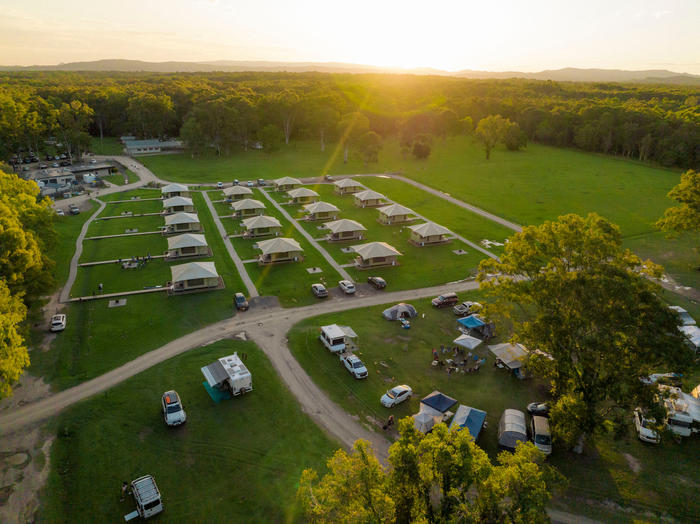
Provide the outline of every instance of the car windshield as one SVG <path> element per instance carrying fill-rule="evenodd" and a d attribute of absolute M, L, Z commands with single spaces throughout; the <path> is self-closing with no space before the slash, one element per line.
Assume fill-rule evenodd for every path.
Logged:
<path fill-rule="evenodd" d="M 396 396 L 396 394 L 394 390 L 391 390 L 387 391 L 387 396 L 392 399 L 394 399 Z"/>
<path fill-rule="evenodd" d="M 353 363 L 353 368 L 360 368 L 364 367 L 363 363 L 361 361 L 357 361 Z"/>
<path fill-rule="evenodd" d="M 245 297 L 241 296 L 236 296 L 236 302 L 240 304 L 245 302 Z"/>
<path fill-rule="evenodd" d="M 54 320 L 52 323 L 52 325 L 60 325 L 63 323 L 59 320 Z"/>
<path fill-rule="evenodd" d="M 168 414 L 175 413 L 179 412 L 181 409 L 182 408 L 178 405 L 171 405 L 167 407 L 167 412 Z"/>
<path fill-rule="evenodd" d="M 654 429 L 655 422 L 653 419 L 649 420 L 642 418 L 641 422 L 641 426 L 644 428 L 652 430 Z"/>
<path fill-rule="evenodd" d="M 544 445 L 551 445 L 551 437 L 546 435 L 536 435 L 535 439 L 535 443 L 537 444 Z"/>

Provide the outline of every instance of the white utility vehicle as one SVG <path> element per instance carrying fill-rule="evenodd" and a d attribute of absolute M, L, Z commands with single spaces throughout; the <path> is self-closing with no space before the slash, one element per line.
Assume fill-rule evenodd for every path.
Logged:
<path fill-rule="evenodd" d="M 639 439 L 644 442 L 658 444 L 660 441 L 660 435 L 654 428 L 656 424 L 655 419 L 646 418 L 641 408 L 636 408 L 634 411 L 634 420 L 635 426 Z"/>
<path fill-rule="evenodd" d="M 66 314 L 58 314 L 51 317 L 50 326 L 50 332 L 56 332 L 63 331 L 66 327 Z"/>
<path fill-rule="evenodd" d="M 175 390 L 166 391 L 162 396 L 162 400 L 161 404 L 163 416 L 165 421 L 168 426 L 176 426 L 185 423 L 186 419 L 186 414 L 179 396 Z"/>
<path fill-rule="evenodd" d="M 355 355 L 351 353 L 342 353 L 339 357 L 341 362 L 352 376 L 357 379 L 367 378 L 368 374 L 368 370 L 360 359 Z"/>
<path fill-rule="evenodd" d="M 231 392 L 232 395 L 236 396 L 253 390 L 252 383 L 252 376 L 236 352 L 232 355 L 221 358 L 209 365 L 201 368 L 201 371 L 206 379 L 210 387 L 218 389 L 225 389 Z"/>
<path fill-rule="evenodd" d="M 131 482 L 131 491 L 134 497 L 136 504 L 136 510 L 124 516 L 124 521 L 129 521 L 135 518 L 140 517 L 145 519 L 153 516 L 163 511 L 163 505 L 160 493 L 154 479 L 150 474 L 139 478 Z"/>

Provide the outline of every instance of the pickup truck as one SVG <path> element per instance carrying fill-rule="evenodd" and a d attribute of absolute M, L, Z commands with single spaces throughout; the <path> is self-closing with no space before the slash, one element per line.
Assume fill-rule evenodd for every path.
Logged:
<path fill-rule="evenodd" d="M 368 374 L 368 370 L 360 359 L 355 355 L 351 353 L 341 353 L 339 357 L 341 362 L 352 376 L 357 379 L 367 378 Z"/>

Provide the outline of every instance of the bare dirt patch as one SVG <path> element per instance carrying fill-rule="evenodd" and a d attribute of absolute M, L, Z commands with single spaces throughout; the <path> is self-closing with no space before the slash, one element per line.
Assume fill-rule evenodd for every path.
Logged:
<path fill-rule="evenodd" d="M 642 467 L 642 466 L 639 460 L 633 456 L 627 453 L 622 454 L 625 458 L 631 470 L 636 474 L 637 474 L 641 471 Z"/>

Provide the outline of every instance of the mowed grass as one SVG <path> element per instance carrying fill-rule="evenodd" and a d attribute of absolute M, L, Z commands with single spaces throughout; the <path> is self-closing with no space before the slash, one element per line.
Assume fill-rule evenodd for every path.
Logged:
<path fill-rule="evenodd" d="M 460 403 L 487 411 L 487 426 L 477 442 L 494 459 L 497 453 L 497 426 L 503 410 L 510 407 L 524 411 L 528 402 L 547 399 L 545 386 L 535 380 L 518 380 L 512 374 L 493 366 L 494 359 L 483 344 L 475 351 L 487 360 L 478 373 L 448 374 L 441 368 L 431 368 L 431 350 L 442 345 L 453 346 L 452 340 L 458 335 L 456 319 L 450 309 L 438 310 L 431 307 L 428 300 L 412 301 L 420 316 L 411 321 L 411 329 L 404 331 L 398 323 L 385 321 L 379 314 L 388 305 L 313 317 L 298 324 L 289 333 L 289 345 L 294 355 L 314 381 L 340 405 L 378 432 L 390 413 L 398 419 L 419 412 L 419 400 L 436 389 L 457 399 Z M 564 449 L 555 442 L 550 462 L 569 479 L 563 502 L 575 513 L 594 513 L 592 501 L 611 501 L 624 507 L 633 506 L 639 513 L 650 509 L 657 513 L 668 513 L 679 519 L 691 521 L 700 513 L 700 502 L 695 495 L 700 480 L 700 440 L 689 438 L 678 444 L 669 439 L 656 447 L 643 444 L 636 437 L 630 413 L 629 433 L 617 442 L 603 435 L 589 440 L 584 455 L 580 456 Z M 360 381 L 353 379 L 341 365 L 337 357 L 329 353 L 318 339 L 319 326 L 333 323 L 351 326 L 358 334 L 359 355 L 369 370 L 369 378 Z M 383 408 L 378 400 L 385 391 L 397 384 L 409 384 L 414 390 L 414 397 L 393 409 Z M 460 294 L 460 299 L 482 299 L 478 292 Z M 638 460 L 642 469 L 636 474 L 630 465 L 630 460 Z M 498 325 L 500 338 L 491 343 L 497 343 L 510 333 Z M 630 518 L 618 513 L 615 518 Z M 452 358 L 451 352 L 440 357 Z"/>
<path fill-rule="evenodd" d="M 52 448 L 51 469 L 41 502 L 39 520 L 43 522 L 118 522 L 135 507 L 132 496 L 119 502 L 120 484 L 146 474 L 153 475 L 161 492 L 165 511 L 154 519 L 158 522 L 292 522 L 298 520 L 295 497 L 298 480 L 304 468 L 311 467 L 323 471 L 325 461 L 339 445 L 328 438 L 301 410 L 289 391 L 281 382 L 266 356 L 251 342 L 224 340 L 166 361 L 63 413 L 53 423 L 57 436 Z M 235 351 L 247 354 L 246 364 L 252 373 L 254 390 L 242 397 L 214 403 L 204 388 L 200 368 Z M 182 398 L 187 415 L 186 425 L 176 428 L 166 427 L 160 412 L 161 393 L 175 388 Z"/>
<path fill-rule="evenodd" d="M 164 209 L 162 200 L 145 200 L 136 200 L 125 202 L 118 202 L 108 201 L 102 216 L 120 216 L 124 212 L 130 212 L 134 214 L 155 213 L 163 212 Z"/>
<path fill-rule="evenodd" d="M 101 197 L 100 200 L 108 202 L 127 200 L 131 202 L 138 203 L 138 199 L 161 199 L 162 195 L 161 190 L 157 189 L 142 188 L 138 189 L 134 189 L 126 192 L 117 192 L 108 194 Z"/>
<path fill-rule="evenodd" d="M 96 205 L 93 201 L 89 200 L 83 205 L 88 207 L 78 215 L 69 215 L 67 214 L 63 217 L 55 217 L 54 226 L 57 236 L 57 242 L 52 246 L 49 256 L 55 263 L 53 274 L 58 287 L 62 287 L 68 277 L 70 262 L 75 251 L 75 242 L 84 224 L 95 211 Z"/>
<path fill-rule="evenodd" d="M 117 137 L 104 137 L 101 139 L 98 137 L 92 137 L 91 150 L 94 153 L 98 155 L 123 155 L 123 146 Z"/>
<path fill-rule="evenodd" d="M 140 257 L 147 256 L 149 253 L 153 256 L 163 254 L 167 248 L 167 237 L 160 235 L 138 235 L 136 236 L 120 237 L 85 241 L 83 247 L 83 251 L 80 258 L 80 262 L 93 262 L 107 260 L 129 259 L 132 257 Z"/>

